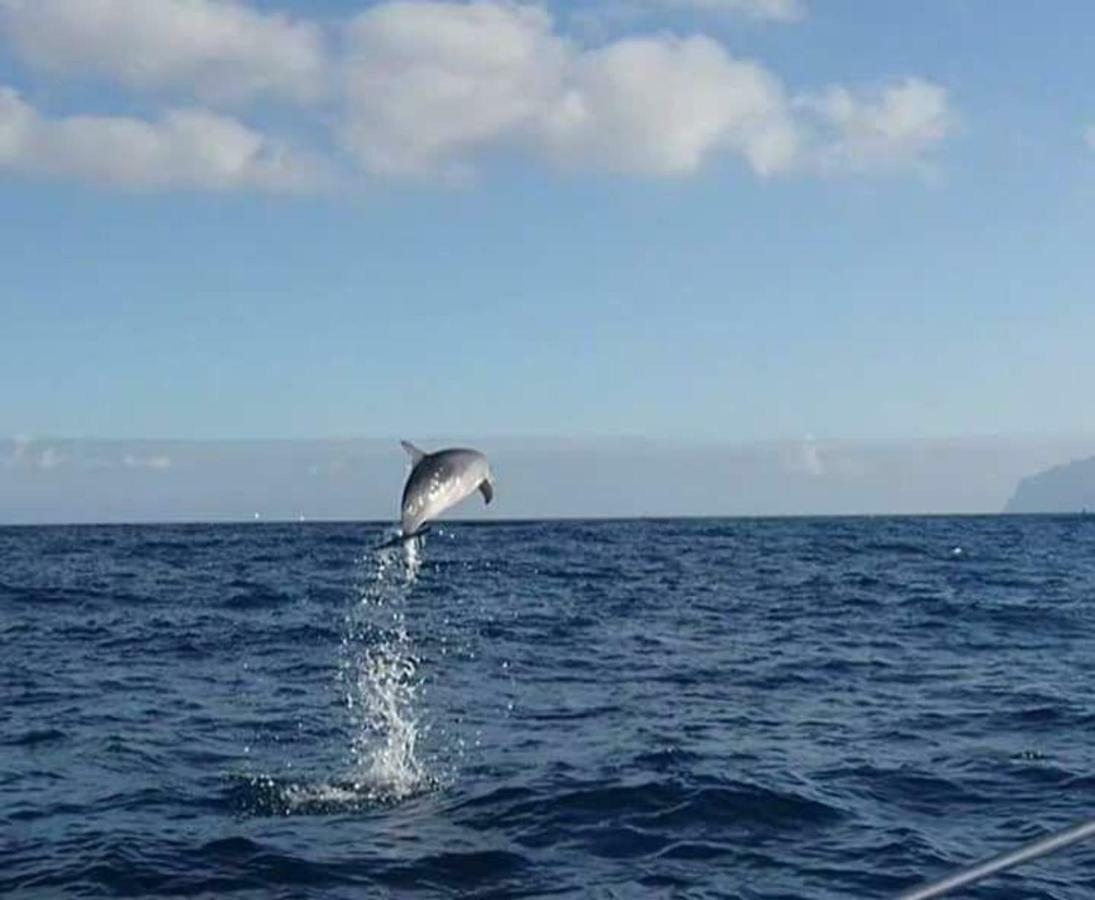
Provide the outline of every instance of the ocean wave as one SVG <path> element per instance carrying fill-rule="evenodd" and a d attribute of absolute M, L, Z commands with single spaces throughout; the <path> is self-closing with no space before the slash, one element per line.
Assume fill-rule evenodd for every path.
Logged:
<path fill-rule="evenodd" d="M 6 836 L 0 890 L 30 896 L 403 897 L 707 897 L 821 900 L 889 895 L 1087 815 L 1095 790 L 1088 736 L 1094 723 L 1084 677 L 1095 646 L 1095 572 L 1084 539 L 1064 543 L 1054 522 L 895 519 L 446 525 L 416 562 L 369 554 L 377 525 L 229 526 L 24 529 L 3 534 L 0 780 Z M 1088 851 L 1079 849 L 996 882 L 1013 896 L 1075 900 L 1095 890 Z"/>

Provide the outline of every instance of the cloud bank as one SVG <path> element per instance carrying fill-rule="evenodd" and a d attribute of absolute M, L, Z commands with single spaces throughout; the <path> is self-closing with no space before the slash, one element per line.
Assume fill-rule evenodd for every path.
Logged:
<path fill-rule="evenodd" d="M 704 37 L 628 38 L 591 50 L 580 50 L 553 30 L 551 19 L 540 9 L 485 2 L 471 4 L 392 2 L 361 14 L 351 26 L 351 56 L 346 69 L 347 121 L 345 143 L 363 169 L 375 175 L 429 176 L 467 169 L 477 155 L 504 148 L 520 148 L 564 167 L 660 176 L 691 174 L 719 149 L 740 154 L 757 173 L 766 174 L 787 167 L 795 153 L 795 135 L 780 84 L 758 65 L 733 59 L 720 45 Z"/>
<path fill-rule="evenodd" d="M 702 34 L 633 34 L 586 47 L 562 29 L 543 6 L 506 0 L 385 0 L 327 26 L 229 0 L 0 0 L 0 35 L 32 71 L 54 78 L 94 76 L 125 92 L 174 104 L 150 120 L 92 115 L 49 116 L 8 87 L 0 95 L 0 169 L 137 188 L 286 190 L 319 185 L 302 152 L 214 109 L 230 105 L 235 115 L 279 103 L 317 155 L 327 155 L 348 179 L 466 181 L 499 155 L 517 156 L 560 170 L 601 172 L 648 178 L 688 178 L 721 157 L 734 160 L 758 177 L 922 170 L 951 131 L 955 117 L 945 87 L 915 75 L 868 86 L 824 85 L 810 92 L 792 93 L 775 71 Z M 804 11 L 795 0 L 655 0 L 660 7 L 732 12 L 770 21 L 795 21 Z"/>
<path fill-rule="evenodd" d="M 760 515 L 999 512 L 1022 477 L 1069 459 L 1092 455 L 1092 437 L 1055 439 L 966 439 L 946 441 L 818 441 L 717 444 L 598 439 L 568 441 L 496 439 L 479 443 L 491 459 L 499 485 L 494 504 L 462 506 L 452 518 L 544 518 L 586 516 Z M 396 440 L 181 442 L 52 440 L 47 443 L 0 440 L 0 523 L 253 520 L 257 511 L 263 520 L 374 519 L 389 521 L 397 515 L 399 491 L 407 468 Z M 465 439 L 453 435 L 435 445 L 463 444 Z"/>
<path fill-rule="evenodd" d="M 944 87 L 912 76 L 893 84 L 859 90 L 837 85 L 799 98 L 791 97 L 778 76 L 761 64 L 736 57 L 708 36 L 653 35 L 623 38 L 589 49 L 560 34 L 544 9 L 487 0 L 466 4 L 393 0 L 362 12 L 349 26 L 349 54 L 345 67 L 344 144 L 362 169 L 378 176 L 434 176 L 465 172 L 492 152 L 521 150 L 560 167 L 658 177 L 693 175 L 716 155 L 734 156 L 760 177 L 799 171 L 863 171 L 919 165 L 948 134 L 954 119 Z"/>

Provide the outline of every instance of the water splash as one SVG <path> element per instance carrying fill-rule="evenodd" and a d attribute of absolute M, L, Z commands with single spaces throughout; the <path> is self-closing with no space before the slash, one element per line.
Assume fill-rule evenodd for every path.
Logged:
<path fill-rule="evenodd" d="M 404 580 L 407 587 L 412 587 L 416 581 L 423 561 L 422 550 L 425 538 L 420 537 L 408 541 L 402 545 L 403 568 L 405 573 Z"/>
<path fill-rule="evenodd" d="M 309 782 L 265 775 L 251 775 L 234 777 L 224 799 L 229 808 L 238 813 L 255 816 L 272 816 L 325 815 L 368 811 L 398 799 L 353 782 Z"/>
<path fill-rule="evenodd" d="M 365 577 L 357 599 L 347 616 L 341 672 L 352 727 L 351 750 L 354 784 L 360 792 L 390 799 L 402 799 L 431 787 L 434 781 L 420 755 L 420 738 L 426 733 L 419 714 L 420 677 L 415 647 L 406 625 L 406 604 L 422 566 L 421 542 L 416 540 L 378 552 L 364 559 Z"/>

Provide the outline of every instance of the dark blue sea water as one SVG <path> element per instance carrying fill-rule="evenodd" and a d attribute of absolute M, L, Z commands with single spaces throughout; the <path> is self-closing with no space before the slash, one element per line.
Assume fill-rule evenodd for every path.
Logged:
<path fill-rule="evenodd" d="M 431 535 L 417 559 L 368 551 L 385 530 L 369 524 L 0 528 L 0 893 L 18 896 L 399 897 L 670 897 L 811 898 L 888 897 L 917 882 L 1095 813 L 1095 518 L 1002 517 L 452 524 Z M 1095 896 L 1095 851 L 1082 846 L 985 883 L 967 897 L 1082 898 Z"/>

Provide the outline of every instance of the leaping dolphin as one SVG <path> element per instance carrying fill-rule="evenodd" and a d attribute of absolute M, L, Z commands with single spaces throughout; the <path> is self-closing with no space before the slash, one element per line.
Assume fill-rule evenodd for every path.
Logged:
<path fill-rule="evenodd" d="M 493 499 L 493 477 L 488 460 L 482 453 L 471 449 L 455 448 L 426 453 L 409 442 L 401 440 L 401 445 L 411 458 L 413 466 L 403 492 L 401 504 L 401 536 L 380 546 L 390 546 L 410 540 L 426 532 L 425 524 L 478 490 L 488 505 Z"/>

